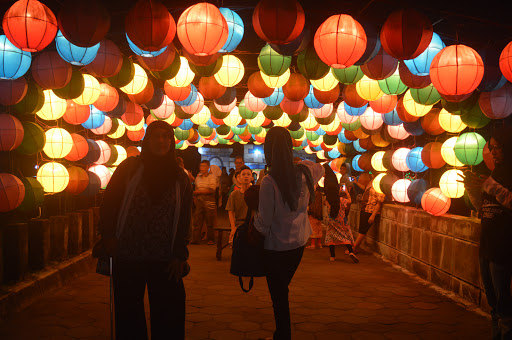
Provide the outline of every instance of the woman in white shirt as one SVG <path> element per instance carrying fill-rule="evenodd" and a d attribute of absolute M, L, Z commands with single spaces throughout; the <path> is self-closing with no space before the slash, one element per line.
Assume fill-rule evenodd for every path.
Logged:
<path fill-rule="evenodd" d="M 264 249 L 264 260 L 267 272 L 266 278 L 273 305 L 276 328 L 273 339 L 291 339 L 291 332 L 288 296 L 288 286 L 301 260 L 305 246 L 311 233 L 311 229 L 307 213 L 307 208 L 310 198 L 314 197 L 314 185 L 323 176 L 324 170 L 322 166 L 309 161 L 303 161 L 294 166 L 293 159 L 293 148 L 290 134 L 284 127 L 272 127 L 266 137 L 264 148 L 266 162 L 270 170 L 261 183 L 259 198 L 259 209 L 255 219 L 255 228 L 265 236 Z"/>

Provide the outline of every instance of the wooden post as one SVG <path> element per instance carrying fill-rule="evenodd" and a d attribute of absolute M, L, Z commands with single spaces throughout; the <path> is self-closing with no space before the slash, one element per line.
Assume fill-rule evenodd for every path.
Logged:
<path fill-rule="evenodd" d="M 28 268 L 28 225 L 25 223 L 12 223 L 14 224 L 9 224 L 3 227 L 3 248 L 4 282 L 13 281 L 17 281 L 22 280 Z"/>
<path fill-rule="evenodd" d="M 84 251 L 92 248 L 94 244 L 94 227 L 93 211 L 91 208 L 78 211 L 82 214 L 82 250 Z"/>
<path fill-rule="evenodd" d="M 33 270 L 40 270 L 47 266 L 50 259 L 50 225 L 48 219 L 33 219 L 28 222 L 28 259 L 29 267 Z"/>
<path fill-rule="evenodd" d="M 68 257 L 68 251 L 69 217 L 67 216 L 53 216 L 49 218 L 50 224 L 50 233 L 51 255 L 51 260 L 61 261 Z"/>
<path fill-rule="evenodd" d="M 67 215 L 69 219 L 68 245 L 68 255 L 79 255 L 82 251 L 82 213 L 68 213 Z"/>

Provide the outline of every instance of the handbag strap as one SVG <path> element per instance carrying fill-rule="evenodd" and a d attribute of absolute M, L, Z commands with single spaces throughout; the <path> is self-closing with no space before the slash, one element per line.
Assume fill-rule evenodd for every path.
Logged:
<path fill-rule="evenodd" d="M 242 290 L 246 293 L 247 293 L 252 289 L 254 282 L 254 277 L 251 276 L 250 278 L 249 285 L 248 289 L 245 289 L 244 286 L 243 277 L 241 276 L 239 276 L 239 283 Z"/>

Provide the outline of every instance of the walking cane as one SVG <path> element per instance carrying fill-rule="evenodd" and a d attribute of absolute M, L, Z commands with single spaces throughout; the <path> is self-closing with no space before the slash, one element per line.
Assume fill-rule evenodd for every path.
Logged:
<path fill-rule="evenodd" d="M 113 269 L 113 258 L 109 257 L 110 264 L 109 268 L 110 284 L 110 322 L 111 340 L 114 340 L 114 323 L 113 316 L 114 312 L 113 295 L 113 277 L 112 273 Z"/>

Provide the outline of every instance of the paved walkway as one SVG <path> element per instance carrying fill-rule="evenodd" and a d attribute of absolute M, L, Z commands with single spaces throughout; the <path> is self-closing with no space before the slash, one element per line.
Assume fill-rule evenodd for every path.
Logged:
<path fill-rule="evenodd" d="M 335 262 L 329 262 L 328 248 L 317 250 L 307 250 L 290 287 L 293 339 L 408 339 L 489 339 L 489 322 L 482 316 L 467 310 L 446 297 L 425 286 L 372 255 L 366 253 L 360 254 L 361 263 L 355 264 L 339 249 L 340 254 Z M 252 291 L 245 295 L 239 288 L 237 278 L 229 274 L 229 249 L 225 249 L 223 261 L 215 261 L 215 246 L 194 245 L 190 248 L 192 273 L 185 279 L 187 295 L 187 339 L 254 339 L 271 336 L 274 326 L 270 300 L 265 280 L 258 278 Z M 6 340 L 31 339 L 109 339 L 108 279 L 94 273 L 90 273 L 46 296 L 0 325 L 0 339 Z"/>

